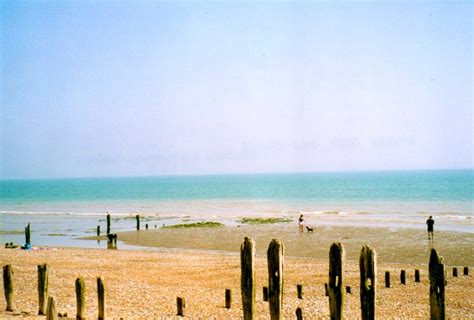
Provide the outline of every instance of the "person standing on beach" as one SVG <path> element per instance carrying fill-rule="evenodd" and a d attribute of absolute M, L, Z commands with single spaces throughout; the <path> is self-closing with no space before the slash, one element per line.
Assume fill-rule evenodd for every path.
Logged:
<path fill-rule="evenodd" d="M 304 231 L 304 226 L 303 221 L 304 223 L 303 214 L 301 214 L 298 220 L 299 230 L 300 233 L 303 233 Z"/>
<path fill-rule="evenodd" d="M 427 225 L 428 237 L 429 241 L 430 239 L 434 239 L 433 233 L 434 219 L 433 221 L 432 216 L 431 216 L 427 219 L 426 223 Z"/>

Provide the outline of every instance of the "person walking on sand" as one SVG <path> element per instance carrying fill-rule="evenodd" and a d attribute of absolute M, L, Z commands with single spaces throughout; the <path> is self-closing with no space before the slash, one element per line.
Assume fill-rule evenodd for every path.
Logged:
<path fill-rule="evenodd" d="M 434 239 L 433 233 L 433 229 L 434 221 L 430 215 L 426 222 L 427 225 L 428 237 L 429 240 Z"/>
<path fill-rule="evenodd" d="M 304 231 L 304 226 L 303 221 L 304 223 L 303 214 L 301 214 L 298 220 L 299 230 L 300 233 L 303 233 Z"/>

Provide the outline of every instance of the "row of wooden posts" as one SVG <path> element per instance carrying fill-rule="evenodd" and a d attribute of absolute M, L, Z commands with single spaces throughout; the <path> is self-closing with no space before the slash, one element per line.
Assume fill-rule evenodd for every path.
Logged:
<path fill-rule="evenodd" d="M 275 239 L 270 242 L 267 253 L 268 271 L 268 287 L 263 287 L 263 300 L 269 302 L 270 319 L 275 320 L 282 319 L 283 297 L 283 244 Z M 329 257 L 329 281 L 325 284 L 326 294 L 329 298 L 330 319 L 343 319 L 344 293 L 351 293 L 351 286 L 344 286 L 344 275 L 345 253 L 343 245 L 339 243 L 335 243 L 330 246 Z M 363 246 L 360 255 L 359 263 L 360 269 L 360 290 L 361 312 L 362 319 L 375 319 L 376 301 L 377 274 L 376 251 L 368 246 Z M 255 277 L 255 244 L 253 239 L 246 237 L 242 243 L 240 252 L 241 264 L 241 294 L 244 320 L 255 320 L 255 292 L 256 288 Z M 431 319 L 445 319 L 445 295 L 444 291 L 446 283 L 444 266 L 442 258 L 438 257 L 436 250 L 432 248 L 429 262 L 430 300 L 430 311 Z M 48 320 L 57 318 L 56 306 L 54 297 L 48 296 L 49 269 L 47 264 L 40 264 L 38 268 L 38 287 L 39 315 L 47 315 Z M 7 311 L 13 311 L 13 271 L 11 265 L 4 265 L 3 269 L 4 291 L 7 304 Z M 79 277 L 75 282 L 77 306 L 76 319 L 85 319 L 85 284 L 83 278 Z M 105 319 L 105 289 L 103 280 L 99 277 L 97 278 L 98 310 L 99 319 Z M 185 316 L 185 299 L 177 296 L 177 315 Z M 231 308 L 232 294 L 230 289 L 226 289 L 225 296 L 225 308 Z M 302 300 L 303 292 L 303 285 L 297 284 L 297 296 Z M 390 288 L 390 273 L 385 271 L 385 286 Z M 400 274 L 400 280 L 401 284 L 406 284 L 406 273 L 403 269 Z M 303 310 L 299 307 L 295 313 L 297 319 L 303 319 Z M 419 270 L 415 270 L 415 282 L 420 282 L 420 275 Z M 464 267 L 464 275 L 468 275 L 468 267 Z M 453 268 L 453 276 L 457 276 L 457 268 Z"/>

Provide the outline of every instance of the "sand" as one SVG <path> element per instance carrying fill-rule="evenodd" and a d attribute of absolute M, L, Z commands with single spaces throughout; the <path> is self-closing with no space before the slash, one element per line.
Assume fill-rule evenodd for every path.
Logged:
<path fill-rule="evenodd" d="M 15 274 L 15 312 L 7 314 L 5 301 L 2 296 L 0 307 L 0 318 L 19 318 L 42 319 L 34 315 L 37 311 L 37 264 L 48 262 L 51 268 L 50 283 L 50 294 L 56 296 L 58 312 L 67 312 L 69 318 L 75 318 L 75 297 L 74 282 L 77 276 L 84 276 L 87 288 L 87 319 L 97 318 L 96 276 L 102 276 L 105 282 L 107 301 L 106 305 L 107 317 L 115 319 L 176 319 L 176 297 L 184 297 L 186 301 L 186 314 L 188 319 L 240 319 L 242 315 L 240 292 L 240 260 L 238 250 L 243 234 L 256 235 L 257 249 L 256 273 L 257 285 L 257 319 L 269 319 L 268 303 L 262 301 L 262 287 L 268 284 L 265 250 L 268 245 L 267 240 L 277 235 L 285 244 L 284 283 L 284 319 L 293 319 L 297 307 L 302 307 L 304 319 L 328 319 L 328 299 L 325 295 L 324 284 L 328 277 L 328 263 L 327 258 L 330 242 L 339 239 L 344 243 L 347 253 L 347 259 L 344 276 L 345 285 L 351 286 L 352 294 L 346 294 L 344 312 L 346 319 L 360 319 L 358 255 L 360 242 L 367 242 L 375 247 L 378 252 L 377 316 L 381 319 L 429 319 L 429 286 L 426 254 L 429 250 L 429 242 L 425 239 L 411 243 L 417 236 L 426 237 L 425 233 L 417 230 L 399 230 L 394 234 L 383 235 L 385 230 L 377 229 L 374 235 L 368 236 L 367 230 L 359 228 L 352 230 L 333 228 L 318 228 L 314 234 L 281 233 L 288 226 L 272 225 L 200 230 L 152 230 L 119 234 L 119 240 L 142 245 L 152 245 L 154 240 L 161 244 L 159 251 L 53 248 L 26 251 L 17 249 L 0 249 L 1 264 L 12 263 Z M 437 234 L 435 245 L 446 262 L 448 284 L 446 288 L 447 317 L 451 319 L 474 319 L 474 294 L 473 255 L 464 256 L 472 252 L 472 234 Z M 470 267 L 471 276 L 463 276 L 461 267 L 457 278 L 452 276 L 452 266 L 466 266 Z M 232 309 L 224 309 L 225 288 L 232 289 Z M 384 288 L 384 271 L 390 271 L 392 275 L 392 288 Z M 407 285 L 401 285 L 398 279 L 401 269 L 407 270 Z M 304 299 L 297 299 L 296 284 L 302 284 L 304 288 Z M 421 283 L 414 283 L 414 269 L 421 269 Z M 461 253 L 447 242 L 457 240 L 461 245 Z M 310 251 L 309 257 L 297 256 L 306 250 Z M 165 249 L 173 244 L 181 249 Z M 392 254 L 384 252 L 392 247 Z"/>

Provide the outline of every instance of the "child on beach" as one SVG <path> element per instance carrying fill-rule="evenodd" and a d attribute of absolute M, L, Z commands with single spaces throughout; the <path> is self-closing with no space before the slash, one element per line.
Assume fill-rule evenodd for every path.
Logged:
<path fill-rule="evenodd" d="M 303 233 L 304 231 L 304 226 L 303 221 L 304 223 L 303 214 L 301 214 L 298 220 L 299 230 L 300 233 Z"/>

